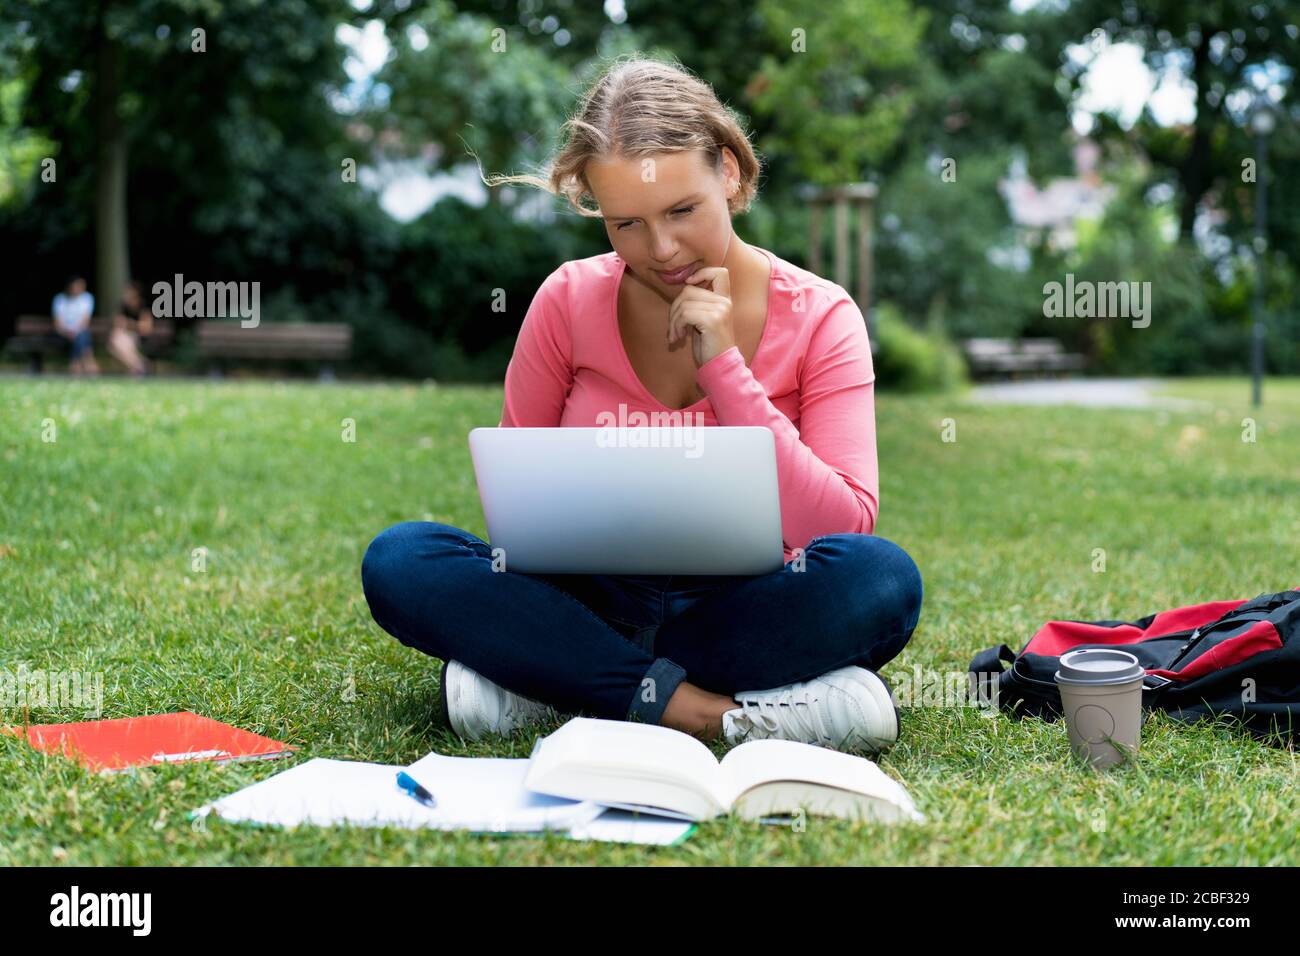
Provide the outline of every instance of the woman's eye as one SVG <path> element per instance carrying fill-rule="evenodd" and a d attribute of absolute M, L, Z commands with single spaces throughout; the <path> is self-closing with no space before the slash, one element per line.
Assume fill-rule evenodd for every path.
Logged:
<path fill-rule="evenodd" d="M 684 215 L 691 213 L 696 206 L 692 205 L 687 207 L 681 207 L 672 211 L 675 214 L 680 213 Z M 616 229 L 621 230 L 630 225 L 634 224 L 635 221 L 628 221 L 617 226 Z"/>

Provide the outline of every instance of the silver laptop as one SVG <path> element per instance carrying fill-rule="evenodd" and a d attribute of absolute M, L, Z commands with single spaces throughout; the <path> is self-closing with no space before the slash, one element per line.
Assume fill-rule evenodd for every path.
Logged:
<path fill-rule="evenodd" d="M 758 575 L 782 569 L 784 561 L 774 437 L 768 428 L 755 426 L 678 427 L 480 427 L 469 432 L 469 444 L 491 546 L 503 549 L 506 570 L 545 574 L 710 575 Z"/>

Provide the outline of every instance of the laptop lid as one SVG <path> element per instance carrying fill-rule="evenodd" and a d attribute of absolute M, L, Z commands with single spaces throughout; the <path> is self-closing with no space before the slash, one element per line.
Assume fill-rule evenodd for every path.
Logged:
<path fill-rule="evenodd" d="M 712 426 L 708 427 L 480 427 L 469 432 L 469 443 L 491 546 L 504 549 L 505 568 L 526 573 L 756 575 L 782 569 L 784 561 L 774 435 L 762 426 Z"/>

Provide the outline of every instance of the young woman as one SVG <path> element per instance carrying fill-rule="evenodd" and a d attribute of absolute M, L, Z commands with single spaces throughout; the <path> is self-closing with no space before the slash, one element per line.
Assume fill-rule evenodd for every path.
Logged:
<path fill-rule="evenodd" d="M 755 576 L 533 575 L 495 570 L 489 544 L 460 528 L 434 522 L 406 522 L 390 527 L 372 541 L 361 565 L 363 588 L 375 621 L 401 642 L 443 660 L 440 709 L 455 732 L 472 739 L 564 713 L 664 724 L 704 739 L 774 737 L 879 753 L 898 737 L 898 710 L 877 670 L 901 651 L 918 623 L 923 585 L 916 564 L 898 545 L 872 534 L 879 507 L 871 353 L 862 312 L 843 289 L 736 237 L 730 217 L 749 208 L 760 167 L 742 127 L 709 87 L 676 65 L 636 57 L 617 60 L 589 91 L 547 178 L 495 176 L 491 184 L 521 180 L 564 195 L 580 214 L 603 218 L 613 252 L 562 264 L 544 281 L 525 316 L 506 376 L 501 426 L 594 427 L 602 411 L 684 412 L 707 425 L 769 427 L 775 436 L 786 564 L 781 571 Z"/>
<path fill-rule="evenodd" d="M 108 347 L 111 354 L 125 365 L 133 376 L 144 376 L 149 368 L 149 363 L 140 352 L 140 337 L 149 335 L 152 330 L 152 315 L 142 298 L 140 283 L 136 280 L 130 280 L 124 286 L 122 296 L 109 336 Z"/>

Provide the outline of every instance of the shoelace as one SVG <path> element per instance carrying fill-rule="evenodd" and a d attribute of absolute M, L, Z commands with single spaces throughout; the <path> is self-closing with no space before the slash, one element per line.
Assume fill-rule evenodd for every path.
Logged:
<path fill-rule="evenodd" d="M 774 696 L 764 696 L 755 700 L 747 697 L 739 698 L 742 712 L 741 719 L 747 722 L 751 729 L 761 729 L 759 736 L 770 736 L 780 729 L 800 731 L 791 735 L 791 739 L 806 740 L 810 737 L 823 743 L 830 742 L 832 738 L 826 729 L 807 684 L 801 683 L 784 690 Z"/>
<path fill-rule="evenodd" d="M 549 716 L 552 710 L 549 706 L 501 688 L 505 701 L 502 711 L 502 718 L 506 720 L 513 720 L 521 715 L 525 721 L 542 714 Z"/>

